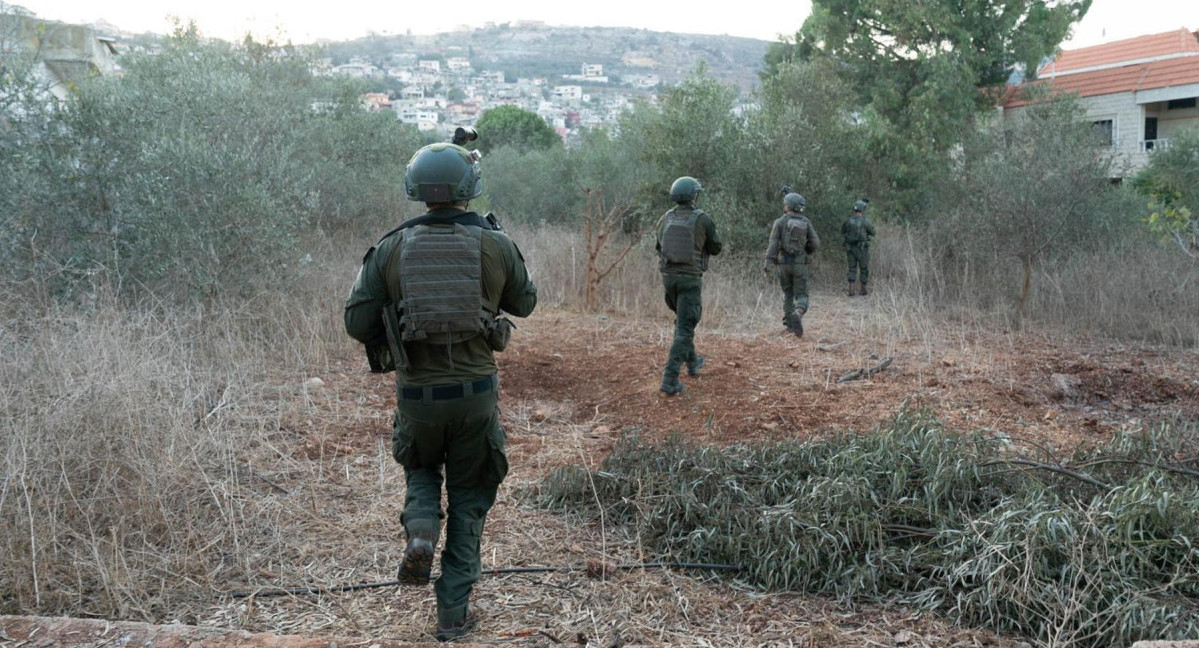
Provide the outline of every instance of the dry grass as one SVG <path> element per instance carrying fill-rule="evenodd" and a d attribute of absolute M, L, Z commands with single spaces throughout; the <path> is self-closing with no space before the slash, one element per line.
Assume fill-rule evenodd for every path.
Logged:
<path fill-rule="evenodd" d="M 1125 340 L 1199 348 L 1199 266 L 1172 251 L 1145 245 L 1121 253 L 1086 254 L 1063 263 L 1038 265 L 1026 326 L 1070 335 L 1109 336 Z M 913 231 L 883 224 L 872 253 L 872 283 L 875 307 L 866 314 L 872 321 L 849 321 L 855 333 L 870 330 L 903 339 L 929 339 L 946 320 L 985 330 L 1010 328 L 1019 284 L 1017 263 L 947 270 L 931 243 Z M 781 293 L 774 279 L 761 274 L 757 250 L 714 257 L 705 278 L 704 326 L 726 333 L 771 329 L 781 317 Z M 583 310 L 586 256 L 584 244 L 575 232 L 542 227 L 534 232 L 514 232 L 539 284 L 543 302 L 552 307 Z M 598 300 L 600 311 L 655 319 L 664 313 L 652 233 L 602 285 Z M 830 246 L 816 254 L 812 292 L 840 292 L 844 283 L 844 253 Z"/>
<path fill-rule="evenodd" d="M 311 248 L 314 262 L 291 290 L 245 302 L 183 307 L 145 298 L 134 304 L 102 286 L 65 299 L 38 286 L 7 286 L 0 295 L 0 456 L 0 612 L 80 615 L 238 625 L 257 630 L 386 634 L 414 639 L 424 637 L 430 623 L 431 592 L 385 591 L 309 599 L 242 601 L 222 599 L 218 592 L 243 586 L 385 580 L 393 576 L 399 544 L 398 514 L 403 481 L 386 451 L 393 391 L 388 378 L 371 377 L 341 325 L 342 302 L 368 240 L 335 247 L 325 241 Z M 936 645 L 987 643 L 986 634 L 953 630 L 934 620 L 914 620 L 892 608 L 843 609 L 825 600 L 760 593 L 734 581 L 706 582 L 681 574 L 624 574 L 610 584 L 575 575 L 483 580 L 477 599 L 491 634 L 541 629 L 560 634 L 697 644 L 736 644 L 738 632 L 770 644 L 792 639 L 799 645 L 864 645 L 889 642 L 895 628 L 908 629 Z M 592 559 L 622 562 L 641 557 L 640 539 L 517 505 L 512 491 L 562 464 L 596 460 L 608 441 L 593 432 L 604 418 L 584 423 L 555 416 L 559 403 L 505 399 L 506 422 L 513 430 L 514 473 L 488 526 L 486 566 L 577 563 Z M 904 345 L 928 355 L 966 343 L 971 331 L 993 323 L 973 309 L 947 310 L 934 294 L 901 292 L 929 284 L 899 281 L 883 247 L 877 266 L 881 281 L 869 308 L 835 310 L 838 338 L 873 339 L 882 350 Z M 737 337 L 778 329 L 780 291 L 749 261 L 720 257 L 706 278 L 704 332 Z M 574 234 L 546 229 L 514 233 L 541 288 L 542 311 L 582 309 L 585 255 Z M 645 240 L 603 287 L 602 308 L 667 331 L 670 317 L 663 304 L 651 242 Z M 827 291 L 840 284 L 840 262 L 820 261 L 813 311 L 829 318 Z M 318 375 L 324 388 L 305 382 Z"/>

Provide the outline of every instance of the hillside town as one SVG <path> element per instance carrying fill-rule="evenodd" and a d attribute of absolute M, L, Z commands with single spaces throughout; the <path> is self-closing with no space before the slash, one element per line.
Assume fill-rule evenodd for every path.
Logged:
<path fill-rule="evenodd" d="M 388 82 L 402 87 L 399 91 L 367 93 L 363 95 L 364 106 L 373 111 L 394 111 L 399 121 L 414 126 L 423 132 L 449 132 L 460 126 L 473 126 L 484 110 L 503 105 L 514 105 L 539 115 L 567 142 L 582 129 L 615 124 L 621 114 L 638 98 L 652 101 L 663 80 L 657 75 L 649 73 L 623 74 L 618 78 L 606 74 L 603 63 L 583 63 L 577 73 L 552 77 L 512 78 L 503 71 L 475 69 L 469 59 L 451 52 L 449 56 L 421 57 L 414 53 L 395 53 L 390 58 L 391 67 L 384 69 L 361 58 L 336 66 L 326 58 L 316 72 L 328 75 L 341 75 L 370 82 Z"/>

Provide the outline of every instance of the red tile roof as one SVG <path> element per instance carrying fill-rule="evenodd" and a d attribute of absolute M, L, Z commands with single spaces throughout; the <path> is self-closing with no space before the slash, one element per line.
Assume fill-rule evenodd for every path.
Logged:
<path fill-rule="evenodd" d="M 1133 61 L 1191 53 L 1199 54 L 1199 38 L 1194 34 L 1183 27 L 1169 32 L 1141 36 L 1099 45 L 1060 52 L 1056 59 L 1042 67 L 1038 72 L 1039 77 L 1053 76 L 1089 68 L 1114 65 L 1127 61 Z"/>
<path fill-rule="evenodd" d="M 1182 85 L 1199 84 L 1199 56 L 1184 57 L 1085 72 L 1036 81 L 1027 85 L 1023 88 L 1047 86 L 1051 92 L 1075 93 L 1083 97 L 1096 96 L 1124 92 L 1134 92 Z M 1019 93 L 1005 103 L 1005 107 L 1014 107 L 1028 104 L 1025 93 Z"/>
<path fill-rule="evenodd" d="M 1055 61 L 1043 67 L 1040 72 L 1041 79 L 1021 86 L 1013 93 L 998 97 L 1001 106 L 1016 107 L 1028 104 L 1026 89 L 1047 87 L 1051 92 L 1072 93 L 1085 97 L 1126 92 L 1132 92 L 1199 83 L 1199 32 L 1192 33 L 1184 28 L 1169 32 L 1133 38 L 1097 46 L 1061 52 Z"/>

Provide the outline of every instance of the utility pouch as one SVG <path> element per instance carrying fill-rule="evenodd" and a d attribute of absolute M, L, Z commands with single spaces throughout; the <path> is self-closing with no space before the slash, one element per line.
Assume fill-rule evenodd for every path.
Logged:
<path fill-rule="evenodd" d="M 365 349 L 371 373 L 387 373 L 395 370 L 395 367 L 390 350 L 387 345 L 379 344 L 366 344 Z"/>
<path fill-rule="evenodd" d="M 399 320 L 395 303 L 388 302 L 384 307 L 382 313 L 391 361 L 390 368 L 385 370 L 405 369 L 408 365 L 408 359 L 402 341 Z"/>
<path fill-rule="evenodd" d="M 495 321 L 488 334 L 487 341 L 490 348 L 494 351 L 504 351 L 508 345 L 511 337 L 512 330 L 515 329 L 515 325 L 508 317 L 498 317 Z"/>

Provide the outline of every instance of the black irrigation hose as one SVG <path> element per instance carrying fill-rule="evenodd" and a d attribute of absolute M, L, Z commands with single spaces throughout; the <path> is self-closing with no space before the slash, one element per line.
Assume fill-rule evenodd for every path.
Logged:
<path fill-rule="evenodd" d="M 741 567 L 737 565 L 709 564 L 705 563 L 677 563 L 653 562 L 651 563 L 624 564 L 612 566 L 600 564 L 594 567 L 586 565 L 513 567 L 491 569 L 482 571 L 482 575 L 493 575 L 529 573 L 588 571 L 592 569 L 608 571 L 663 568 L 684 569 L 698 569 L 714 571 L 740 571 Z M 234 598 L 316 594 L 351 591 L 401 585 L 400 580 L 391 581 L 322 587 L 265 588 L 249 590 L 232 590 L 224 593 Z"/>

